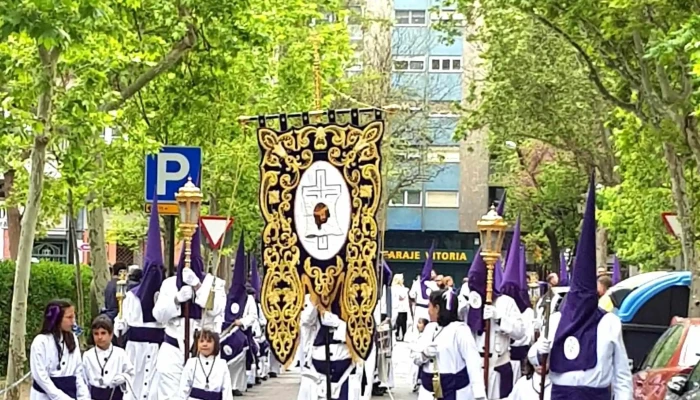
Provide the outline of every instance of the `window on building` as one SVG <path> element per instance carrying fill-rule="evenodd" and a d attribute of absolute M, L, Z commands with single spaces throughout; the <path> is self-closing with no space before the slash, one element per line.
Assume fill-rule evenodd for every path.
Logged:
<path fill-rule="evenodd" d="M 459 193 L 455 191 L 426 191 L 426 207 L 433 208 L 459 208 Z"/>
<path fill-rule="evenodd" d="M 395 206 L 418 207 L 422 206 L 422 192 L 418 190 L 402 190 L 392 197 L 389 201 L 389 206 Z"/>
<path fill-rule="evenodd" d="M 505 187 L 489 187 L 489 203 L 487 206 L 489 209 L 493 204 L 493 206 L 498 207 L 499 203 L 502 198 L 505 191 Z"/>
<path fill-rule="evenodd" d="M 438 12 L 431 12 L 430 17 L 432 21 L 464 21 L 465 19 L 464 15 L 453 10 L 441 10 Z"/>
<path fill-rule="evenodd" d="M 462 68 L 462 61 L 461 57 L 430 57 L 430 71 L 437 72 L 461 72 Z"/>
<path fill-rule="evenodd" d="M 395 15 L 396 25 L 401 26 L 426 26 L 426 10 L 396 10 Z"/>
<path fill-rule="evenodd" d="M 422 191 L 408 190 L 406 191 L 405 192 L 405 205 L 408 206 L 421 206 L 422 204 Z"/>
<path fill-rule="evenodd" d="M 428 152 L 427 157 L 428 162 L 435 163 L 460 163 L 460 149 L 457 147 L 431 147 Z"/>
<path fill-rule="evenodd" d="M 416 72 L 420 72 L 425 70 L 425 61 L 424 57 L 421 56 L 417 57 L 394 57 L 394 71 Z"/>

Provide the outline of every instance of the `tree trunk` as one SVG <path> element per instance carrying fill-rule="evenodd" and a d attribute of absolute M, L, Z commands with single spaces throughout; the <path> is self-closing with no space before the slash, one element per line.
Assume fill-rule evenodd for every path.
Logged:
<path fill-rule="evenodd" d="M 37 118 L 43 125 L 41 132 L 37 132 L 34 137 L 31 155 L 31 166 L 28 195 L 21 226 L 21 234 L 18 247 L 12 302 L 7 373 L 7 386 L 12 385 L 23 375 L 26 359 L 25 346 L 28 288 L 29 284 L 32 252 L 43 191 L 44 172 L 46 157 L 46 149 L 51 131 L 52 101 L 57 61 L 59 53 L 58 49 L 47 50 L 42 46 L 38 47 L 42 68 L 41 76 L 42 92 L 38 99 Z M 5 399 L 14 400 L 19 400 L 20 391 L 18 387 L 7 392 Z"/>
<path fill-rule="evenodd" d="M 13 261 L 17 261 L 18 250 L 21 232 L 21 214 L 17 205 L 13 205 L 11 206 L 6 206 L 7 216 L 7 222 L 9 241 L 9 247 L 10 257 Z M 3 189 L 6 199 L 10 197 L 14 189 L 14 182 L 16 171 L 14 170 L 9 170 L 4 173 L 4 180 Z"/>
<path fill-rule="evenodd" d="M 596 268 L 605 268 L 607 271 L 608 250 L 607 239 L 607 231 L 603 226 L 598 226 L 596 232 Z"/>
<path fill-rule="evenodd" d="M 559 248 L 558 239 L 555 231 L 552 227 L 547 227 L 544 231 L 549 243 L 550 247 L 550 253 L 551 271 L 556 272 L 558 275 L 559 271 L 560 247 Z"/>
<path fill-rule="evenodd" d="M 695 267 L 699 264 L 695 261 L 697 256 L 694 246 L 695 231 L 690 210 L 688 195 L 686 191 L 686 182 L 683 173 L 683 166 L 676 153 L 675 148 L 672 143 L 664 142 L 664 154 L 671 178 L 672 193 L 676 204 L 678 218 L 681 226 L 680 236 L 682 253 L 683 265 L 684 269 L 692 272 L 691 295 L 689 300 L 688 317 L 700 317 L 700 276 Z"/>
<path fill-rule="evenodd" d="M 90 246 L 90 254 L 93 273 L 91 284 L 91 293 L 92 301 L 97 307 L 98 311 L 103 309 L 105 304 L 104 293 L 106 286 L 110 279 L 111 275 L 108 267 L 104 228 L 104 211 L 102 207 L 92 203 L 99 201 L 95 196 L 91 195 L 88 205 L 88 230 Z"/>

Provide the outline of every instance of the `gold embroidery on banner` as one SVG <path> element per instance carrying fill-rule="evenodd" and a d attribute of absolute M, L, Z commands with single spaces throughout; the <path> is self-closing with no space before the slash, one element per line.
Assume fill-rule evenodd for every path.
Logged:
<path fill-rule="evenodd" d="M 305 288 L 310 293 L 313 303 L 321 310 L 329 309 L 333 301 L 340 299 L 341 316 L 348 326 L 348 345 L 353 356 L 366 359 L 369 353 L 375 328 L 373 314 L 377 299 L 377 287 L 375 263 L 378 252 L 378 231 L 376 216 L 381 195 L 380 153 L 379 148 L 383 132 L 383 122 L 375 121 L 362 128 L 334 125 L 302 127 L 282 134 L 266 128 L 258 129 L 258 138 L 262 152 L 260 192 L 259 198 L 265 225 L 263 232 L 264 256 L 266 270 L 261 299 L 263 311 L 268 320 L 267 333 L 274 352 L 283 364 L 289 364 L 296 350 L 300 329 L 299 320 L 304 301 Z M 313 265 L 311 256 L 301 261 L 300 243 L 288 213 L 293 210 L 294 193 L 300 182 L 301 176 L 315 161 L 311 146 L 311 137 L 315 152 L 327 152 L 327 161 L 341 170 L 350 191 L 353 213 L 345 247 L 345 264 L 340 256 L 336 256 L 335 263 L 322 269 Z M 299 277 L 298 266 L 303 266 L 303 277 Z"/>
<path fill-rule="evenodd" d="M 378 230 L 376 214 L 381 196 L 380 142 L 383 135 L 383 122 L 372 122 L 361 130 L 351 127 L 346 131 L 333 130 L 331 142 L 337 146 L 329 150 L 329 162 L 341 169 L 348 185 L 351 189 L 351 197 L 353 206 L 357 211 L 353 214 L 347 240 L 346 253 L 347 264 L 343 289 L 340 299 L 341 303 L 342 318 L 346 321 L 351 352 L 366 360 L 372 345 L 372 340 L 375 328 L 373 314 L 377 299 L 377 287 L 375 263 L 378 252 Z M 361 185 L 361 178 L 371 186 L 374 196 L 364 197 L 367 192 Z M 363 199 L 369 199 L 368 203 L 363 205 Z M 358 161 L 364 163 L 358 167 Z"/>

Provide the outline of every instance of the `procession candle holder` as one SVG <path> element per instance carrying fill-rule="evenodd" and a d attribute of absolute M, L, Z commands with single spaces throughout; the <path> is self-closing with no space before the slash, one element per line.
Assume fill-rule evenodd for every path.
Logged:
<path fill-rule="evenodd" d="M 191 247 L 192 237 L 197 229 L 203 196 L 200 189 L 192 183 L 192 179 L 188 177 L 188 182 L 178 190 L 175 197 L 179 207 L 179 215 L 180 217 L 179 228 L 184 238 L 184 245 L 185 263 L 184 268 L 191 268 Z M 185 361 L 188 359 L 190 351 L 190 330 L 189 307 L 189 302 L 184 302 L 183 307 L 185 322 Z"/>
<path fill-rule="evenodd" d="M 493 301 L 494 268 L 501 255 L 501 251 L 507 224 L 500 215 L 496 212 L 496 208 L 492 206 L 488 213 L 481 218 L 477 223 L 480 235 L 481 247 L 481 256 L 487 266 L 486 289 L 486 294 L 485 305 L 491 305 Z M 490 352 L 490 320 L 486 320 L 484 326 L 484 380 L 486 387 L 488 387 Z"/>
<path fill-rule="evenodd" d="M 117 289 L 116 297 L 118 304 L 118 316 L 120 320 L 122 317 L 122 304 L 126 294 L 127 280 L 127 271 L 122 269 L 119 273 L 118 279 L 116 283 Z"/>

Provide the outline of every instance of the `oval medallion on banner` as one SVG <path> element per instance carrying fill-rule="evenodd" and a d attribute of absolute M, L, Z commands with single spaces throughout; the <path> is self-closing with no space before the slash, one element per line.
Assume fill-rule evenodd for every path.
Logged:
<path fill-rule="evenodd" d="M 320 260 L 329 260 L 339 253 L 345 243 L 351 220 L 351 206 L 349 190 L 342 175 L 338 169 L 326 161 L 316 161 L 303 174 L 295 194 L 294 211 L 294 219 L 297 233 L 305 250 L 314 258 Z"/>

